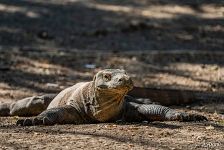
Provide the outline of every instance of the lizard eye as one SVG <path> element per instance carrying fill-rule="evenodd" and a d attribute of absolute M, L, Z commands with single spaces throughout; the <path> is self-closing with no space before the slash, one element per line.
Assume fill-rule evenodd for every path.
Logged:
<path fill-rule="evenodd" d="M 103 77 L 105 81 L 110 81 L 111 79 L 111 75 L 109 74 L 104 74 Z"/>

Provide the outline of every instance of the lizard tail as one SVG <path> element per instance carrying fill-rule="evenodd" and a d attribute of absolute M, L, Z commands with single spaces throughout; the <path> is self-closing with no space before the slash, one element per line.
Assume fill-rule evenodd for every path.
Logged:
<path fill-rule="evenodd" d="M 224 102 L 224 93 L 220 93 L 208 92 L 199 91 L 175 89 L 166 89 L 154 88 L 134 87 L 133 90 L 128 93 L 128 95 L 129 95 L 136 98 L 149 98 L 153 101 L 158 102 L 162 105 L 167 105 L 165 106 L 172 105 L 178 105 L 190 103 L 200 101 L 217 102 Z"/>
<path fill-rule="evenodd" d="M 0 116 L 10 116 L 10 108 L 11 104 L 9 103 L 2 103 L 4 104 L 0 104 Z"/>

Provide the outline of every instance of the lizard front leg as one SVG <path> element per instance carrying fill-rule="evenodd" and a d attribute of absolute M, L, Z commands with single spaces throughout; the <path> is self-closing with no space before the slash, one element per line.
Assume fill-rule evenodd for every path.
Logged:
<path fill-rule="evenodd" d="M 46 110 L 39 115 L 33 118 L 31 118 L 21 119 L 17 121 L 17 125 L 26 126 L 44 125 L 64 124 L 72 123 L 75 124 L 85 123 L 83 122 L 85 121 L 80 114 L 74 107 L 68 105 L 66 106 L 55 108 L 53 108 Z"/>
<path fill-rule="evenodd" d="M 141 121 L 145 120 L 152 121 L 203 121 L 207 120 L 207 118 L 203 116 L 196 114 L 190 114 L 182 112 L 179 112 L 175 110 L 168 107 L 163 106 L 159 105 L 149 104 L 151 105 L 143 104 L 131 103 L 131 102 L 126 104 L 126 110 L 124 116 L 124 118 L 128 121 Z"/>

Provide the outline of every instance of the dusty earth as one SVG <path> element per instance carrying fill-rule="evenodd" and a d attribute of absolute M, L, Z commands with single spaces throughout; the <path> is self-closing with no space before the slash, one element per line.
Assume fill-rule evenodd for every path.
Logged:
<path fill-rule="evenodd" d="M 135 85 L 149 87 L 157 86 L 155 87 L 177 88 L 199 90 L 204 91 L 223 92 L 223 78 L 224 68 L 222 64 L 212 62 L 224 57 L 224 53 L 204 52 L 164 52 L 122 53 L 116 52 L 116 54 L 112 53 L 85 53 L 78 51 L 74 52 L 48 51 L 24 51 L 10 50 L 10 53 L 3 50 L 1 56 L 4 63 L 1 72 L 1 82 L 0 86 L 1 90 L 1 102 L 7 102 L 14 101 L 27 96 L 36 95 L 47 93 L 57 92 L 64 88 L 77 82 L 91 80 L 94 73 L 103 68 L 125 68 L 134 79 Z M 3 149 L 82 149 L 182 149 L 224 149 L 224 122 L 223 99 L 216 102 L 207 102 L 175 106 L 172 107 L 181 111 L 194 112 L 205 115 L 209 118 L 209 122 L 196 123 L 162 122 L 145 123 L 119 124 L 66 125 L 57 125 L 49 127 L 40 126 L 36 127 L 18 127 L 14 125 L 18 117 L 1 117 L 0 126 L 1 139 L 0 146 Z M 202 63 L 205 58 L 207 63 Z M 162 59 L 164 61 L 157 61 Z M 149 57 L 149 59 L 144 58 Z"/>
<path fill-rule="evenodd" d="M 224 35 L 223 2 L 218 0 L 190 1 L 182 2 L 174 0 L 169 1 L 161 0 L 156 1 L 152 0 L 126 0 L 122 1 L 114 0 L 103 1 L 99 0 L 51 0 L 47 1 L 41 0 L 0 0 L 0 103 L 11 102 L 32 95 L 40 95 L 46 93 L 55 93 L 77 82 L 91 80 L 96 71 L 106 68 L 124 68 L 131 75 L 136 86 L 199 90 L 200 91 L 211 91 L 218 94 L 224 92 L 224 64 L 223 39 Z M 42 126 L 34 127 L 18 127 L 14 125 L 18 117 L 0 117 L 0 149 L 220 149 L 224 149 L 224 103 L 222 99 L 215 102 L 207 101 L 172 107 L 181 111 L 194 112 L 205 115 L 210 121 L 197 123 L 169 122 L 162 122 L 121 124 L 117 123 L 80 125 L 58 125 L 47 127 Z"/>

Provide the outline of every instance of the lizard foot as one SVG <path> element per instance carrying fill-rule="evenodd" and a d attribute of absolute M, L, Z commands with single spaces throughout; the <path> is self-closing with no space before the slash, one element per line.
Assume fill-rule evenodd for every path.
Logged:
<path fill-rule="evenodd" d="M 23 119 L 19 119 L 16 124 L 18 126 L 30 126 L 45 125 L 54 125 L 55 123 L 48 118 L 46 117 L 40 118 L 36 117 L 34 118 L 29 118 Z"/>
<path fill-rule="evenodd" d="M 174 121 L 180 121 L 185 122 L 196 121 L 194 122 L 199 121 L 208 121 L 208 119 L 204 116 L 196 114 L 189 114 L 185 113 L 175 112 L 176 113 L 172 113 L 168 114 L 167 118 L 168 117 L 169 119 L 167 120 Z"/>
<path fill-rule="evenodd" d="M 196 121 L 194 122 L 199 121 L 208 121 L 208 120 L 205 116 L 196 114 L 189 114 L 183 113 L 181 116 L 181 120 L 179 121 L 187 122 L 192 121 Z"/>
<path fill-rule="evenodd" d="M 18 120 L 16 124 L 22 126 L 28 126 L 45 125 L 49 125 L 69 123 L 74 123 L 78 114 L 74 114 L 77 113 L 76 109 L 73 108 L 75 107 L 69 106 L 64 106 L 66 107 L 54 108 L 46 110 L 37 116 L 33 118 L 29 118 L 23 119 Z M 78 119 L 80 119 L 79 117 Z"/>

